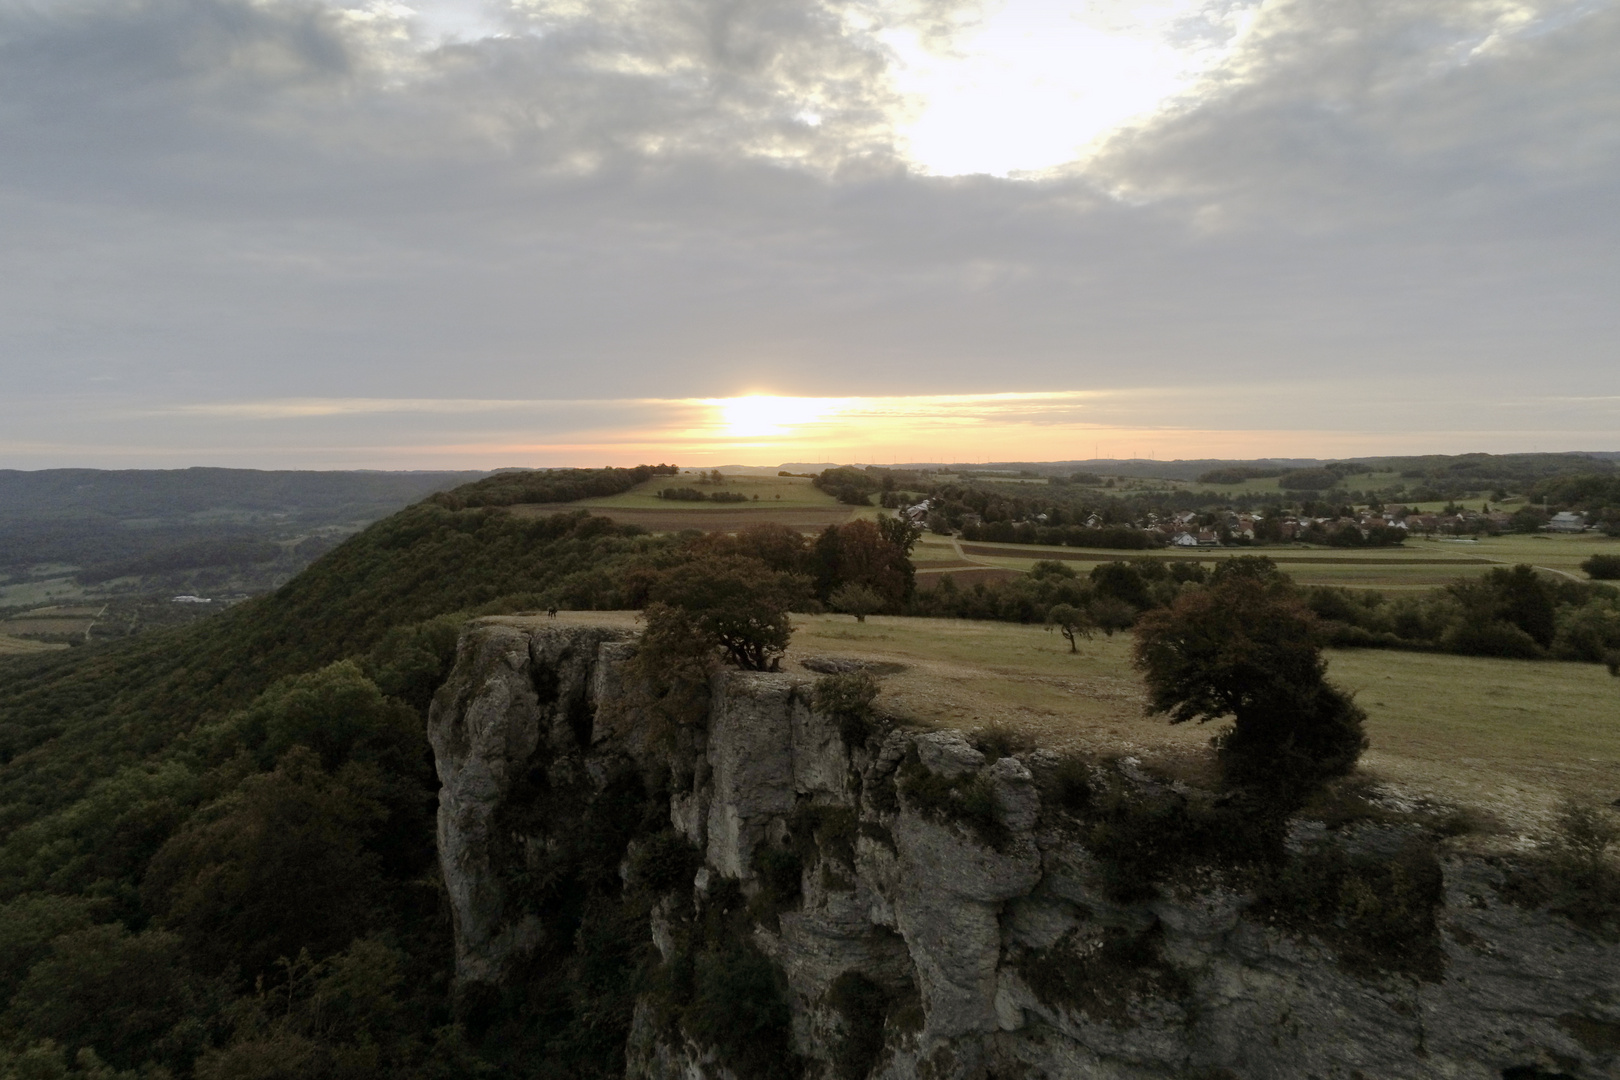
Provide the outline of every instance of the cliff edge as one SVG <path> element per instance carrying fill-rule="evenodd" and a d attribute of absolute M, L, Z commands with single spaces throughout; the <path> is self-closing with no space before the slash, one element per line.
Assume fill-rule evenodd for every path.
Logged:
<path fill-rule="evenodd" d="M 650 716 L 625 674 L 637 637 L 628 626 L 508 617 L 478 620 L 464 631 L 454 672 L 434 701 L 429 730 L 441 782 L 438 851 L 455 928 L 457 981 L 465 1010 L 490 1009 L 526 980 L 566 978 L 555 958 L 583 945 L 594 909 L 611 903 L 636 970 L 629 1010 L 615 1029 L 627 1077 L 696 1080 L 782 1076 L 948 1080 L 976 1078 L 1504 1078 L 1620 1076 L 1620 944 L 1518 896 L 1510 864 L 1455 847 L 1427 823 L 1371 814 L 1285 822 L 1279 834 L 1248 837 L 1215 797 L 1145 773 L 1131 759 L 1080 761 L 946 731 L 910 730 L 868 715 L 817 710 L 816 675 L 723 671 L 713 678 L 706 720 L 681 725 Z"/>

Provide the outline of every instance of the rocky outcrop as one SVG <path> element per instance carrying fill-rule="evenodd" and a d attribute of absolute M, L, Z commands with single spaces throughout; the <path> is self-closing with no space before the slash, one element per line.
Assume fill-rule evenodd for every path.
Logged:
<path fill-rule="evenodd" d="M 502 833 L 523 769 L 566 770 L 586 799 L 627 765 L 666 778 L 667 831 L 692 847 L 692 868 L 650 907 L 646 935 L 668 963 L 716 905 L 748 903 L 731 945 L 767 957 L 780 974 L 798 1069 L 804 1076 L 942 1080 L 1000 1077 L 1490 1078 L 1620 1076 L 1620 947 L 1558 916 L 1509 903 L 1504 866 L 1440 846 L 1405 868 L 1418 829 L 1398 823 L 1336 830 L 1297 822 L 1290 843 L 1302 875 L 1321 872 L 1313 923 L 1294 920 L 1244 874 L 1204 859 L 1196 873 L 1159 879 L 1151 889 L 1121 888 L 1118 856 L 1097 820 L 1063 809 L 1062 763 L 1042 751 L 994 755 L 952 731 L 856 730 L 812 708 L 814 675 L 723 672 L 714 679 L 706 725 L 652 735 L 625 689 L 622 666 L 635 647 L 628 632 L 539 619 L 477 621 L 465 632 L 455 672 L 435 702 L 429 728 L 442 782 L 438 838 L 462 984 L 498 984 L 539 945 L 540 925 L 521 902 L 523 837 Z M 649 995 L 628 1031 L 627 1072 L 633 1077 L 752 1078 Z M 1126 764 L 1091 766 L 1090 789 L 1128 800 L 1180 797 Z M 1421 921 L 1425 960 L 1388 954 Z M 1356 953 L 1359 932 L 1385 952 Z"/>

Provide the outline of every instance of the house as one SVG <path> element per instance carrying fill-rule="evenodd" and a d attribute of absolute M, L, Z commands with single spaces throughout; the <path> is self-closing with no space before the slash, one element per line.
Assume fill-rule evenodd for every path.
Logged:
<path fill-rule="evenodd" d="M 1584 531 L 1586 524 L 1584 515 L 1576 512 L 1564 511 L 1556 514 L 1550 519 L 1546 526 L 1550 531 L 1570 533 Z"/>
<path fill-rule="evenodd" d="M 1173 545 L 1181 547 L 1195 547 L 1199 546 L 1199 538 L 1190 533 L 1184 531 L 1176 533 L 1171 542 Z"/>
<path fill-rule="evenodd" d="M 920 525 L 924 522 L 931 507 L 931 501 L 926 499 L 916 504 L 905 508 L 901 512 L 912 524 Z"/>

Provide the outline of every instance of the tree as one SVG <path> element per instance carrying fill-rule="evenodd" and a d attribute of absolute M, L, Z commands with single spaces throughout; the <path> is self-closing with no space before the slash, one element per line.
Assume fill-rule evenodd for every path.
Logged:
<path fill-rule="evenodd" d="M 1089 640 L 1094 634 L 1095 625 L 1090 616 L 1084 610 L 1069 604 L 1057 604 L 1050 609 L 1047 616 L 1048 624 L 1056 626 L 1071 645 L 1071 653 L 1077 653 L 1077 637 L 1083 637 Z"/>
<path fill-rule="evenodd" d="M 374 768 L 350 762 L 335 777 L 322 772 L 318 755 L 304 746 L 293 746 L 273 772 L 249 777 L 228 795 L 198 813 L 165 843 L 149 866 L 141 890 L 143 903 L 168 927 L 179 932 L 193 952 L 219 971 L 235 963 L 247 976 L 264 972 L 280 957 L 292 957 L 305 947 L 320 957 L 337 951 L 362 932 L 382 891 L 379 860 L 365 845 L 388 815 L 374 796 L 379 781 Z"/>
<path fill-rule="evenodd" d="M 1094 625 L 1110 637 L 1117 631 L 1128 629 L 1136 624 L 1137 614 L 1136 609 L 1124 601 L 1110 596 L 1094 598 L 1089 605 L 1090 615 Z"/>
<path fill-rule="evenodd" d="M 829 604 L 834 610 L 855 616 L 858 622 L 863 623 L 868 615 L 879 612 L 888 604 L 883 596 L 866 586 L 854 582 L 838 587 L 829 598 Z"/>
<path fill-rule="evenodd" d="M 1171 607 L 1148 613 L 1138 622 L 1134 664 L 1144 673 L 1149 695 L 1148 712 L 1168 714 L 1171 724 L 1233 717 L 1233 726 L 1216 738 L 1216 744 L 1227 782 L 1237 787 L 1264 790 L 1288 803 L 1331 777 L 1349 773 L 1365 747 L 1364 714 L 1348 694 L 1327 682 L 1313 615 L 1294 594 L 1291 584 L 1266 559 L 1241 559 L 1219 566 L 1211 587 L 1184 590 Z"/>
<path fill-rule="evenodd" d="M 723 650 L 734 664 L 748 670 L 775 670 L 792 633 L 787 609 L 808 596 L 807 583 L 799 576 L 772 571 L 759 560 L 742 557 L 710 557 L 693 559 L 670 569 L 648 594 L 653 602 L 646 608 L 647 631 L 655 637 L 667 636 L 666 630 L 691 634 Z"/>
<path fill-rule="evenodd" d="M 1579 567 L 1594 580 L 1620 580 L 1620 555 L 1610 554 L 1595 554 L 1583 561 Z"/>
<path fill-rule="evenodd" d="M 841 585 L 851 583 L 863 585 L 878 593 L 893 605 L 903 604 L 912 594 L 914 587 L 914 571 L 903 545 L 887 536 L 879 525 L 863 518 L 840 526 L 828 526 L 816 539 L 811 556 L 816 580 L 816 594 L 825 601 L 830 599 L 832 592 Z"/>

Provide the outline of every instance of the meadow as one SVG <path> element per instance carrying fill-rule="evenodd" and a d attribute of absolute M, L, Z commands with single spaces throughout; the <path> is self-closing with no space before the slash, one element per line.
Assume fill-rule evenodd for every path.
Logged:
<path fill-rule="evenodd" d="M 1620 541 L 1593 534 L 1571 536 L 1506 534 L 1475 541 L 1413 538 L 1397 548 L 1351 550 L 1301 545 L 1135 551 L 964 542 L 930 534 L 919 541 L 914 557 L 921 587 L 930 587 L 941 573 L 961 574 L 971 568 L 1026 572 L 1039 560 L 1059 560 L 1083 576 L 1099 563 L 1126 558 L 1205 562 L 1245 555 L 1266 555 L 1301 585 L 1330 585 L 1386 591 L 1425 590 L 1448 584 L 1458 578 L 1481 575 L 1494 567 L 1526 563 L 1570 579 L 1588 580 L 1578 565 L 1595 553 L 1620 552 Z"/>
<path fill-rule="evenodd" d="M 517 504 L 510 511 L 520 517 L 534 517 L 582 509 L 655 532 L 676 532 L 687 529 L 733 532 L 762 522 L 777 522 L 804 532 L 813 532 L 863 516 L 875 516 L 879 509 L 847 506 L 813 486 L 809 478 L 726 474 L 720 484 L 699 484 L 697 473 L 683 473 L 677 477 L 660 476 L 616 495 L 591 498 L 569 503 Z M 663 500 L 657 493 L 668 487 L 692 487 L 699 491 L 733 493 L 747 496 L 747 502 L 715 503 Z"/>
<path fill-rule="evenodd" d="M 1472 810 L 1502 841 L 1542 833 L 1565 796 L 1607 804 L 1620 795 L 1620 682 L 1598 665 L 1492 659 L 1380 650 L 1328 650 L 1329 677 L 1354 693 L 1367 714 L 1370 749 L 1361 762 L 1360 778 L 1381 785 L 1383 797 L 1396 804 L 1435 803 Z M 1188 780 L 1212 780 L 1211 725 L 1169 725 L 1162 717 L 1144 717 L 1142 681 L 1130 665 L 1131 634 L 1081 641 L 1078 654 L 1045 627 L 1002 623 L 872 616 L 862 625 L 845 616 L 797 616 L 789 661 L 815 655 L 858 656 L 901 664 L 905 669 L 883 680 L 882 708 L 910 722 L 968 730 L 1001 726 L 1051 749 L 1107 756 L 1131 755 Z"/>

